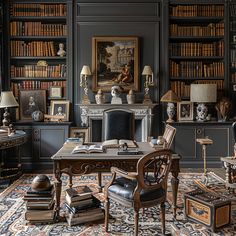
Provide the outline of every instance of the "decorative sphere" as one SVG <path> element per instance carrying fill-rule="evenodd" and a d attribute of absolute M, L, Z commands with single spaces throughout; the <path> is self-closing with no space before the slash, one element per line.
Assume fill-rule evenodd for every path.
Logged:
<path fill-rule="evenodd" d="M 43 112 L 39 111 L 34 111 L 32 114 L 32 119 L 35 121 L 39 121 L 37 122 L 42 121 L 43 121 L 44 117 L 44 116 Z"/>
<path fill-rule="evenodd" d="M 33 180 L 31 185 L 32 189 L 38 191 L 42 191 L 49 190 L 51 188 L 51 184 L 49 179 L 48 176 L 44 175 L 37 175 Z"/>

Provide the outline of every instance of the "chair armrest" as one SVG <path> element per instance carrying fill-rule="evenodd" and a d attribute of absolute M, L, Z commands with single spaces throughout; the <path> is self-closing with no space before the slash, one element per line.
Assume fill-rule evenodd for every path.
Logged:
<path fill-rule="evenodd" d="M 125 178 L 133 180 L 137 179 L 137 175 L 138 177 L 137 173 L 130 173 L 120 169 L 116 167 L 111 167 L 111 172 L 112 174 L 115 173 L 118 175 L 119 175 Z"/>

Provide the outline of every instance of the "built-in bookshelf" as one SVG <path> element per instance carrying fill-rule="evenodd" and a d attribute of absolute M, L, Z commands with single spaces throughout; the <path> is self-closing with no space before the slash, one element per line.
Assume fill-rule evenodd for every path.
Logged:
<path fill-rule="evenodd" d="M 68 28 L 68 21 L 69 17 L 68 10 L 68 0 L 44 0 L 29 1 L 21 0 L 12 0 L 9 4 L 9 56 L 10 60 L 9 71 L 10 83 L 9 85 L 17 98 L 20 90 L 34 90 L 43 89 L 47 90 L 48 106 L 51 99 L 49 95 L 50 87 L 53 86 L 58 86 L 62 87 L 62 95 L 61 99 L 67 99 L 68 68 L 68 62 L 69 46 L 68 39 L 69 35 Z"/>
<path fill-rule="evenodd" d="M 212 83 L 217 84 L 217 89 L 220 91 L 224 89 L 225 69 L 225 28 L 224 17 L 225 7 L 224 2 L 217 1 L 215 4 L 213 1 L 200 2 L 192 1 L 170 1 L 169 8 L 169 68 L 170 88 L 174 91 L 183 99 L 189 99 L 190 93 L 190 83 Z"/>

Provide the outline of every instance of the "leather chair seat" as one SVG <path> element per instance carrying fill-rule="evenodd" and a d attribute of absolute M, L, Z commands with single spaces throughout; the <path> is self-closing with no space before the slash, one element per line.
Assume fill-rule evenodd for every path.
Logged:
<path fill-rule="evenodd" d="M 136 187 L 137 183 L 137 181 L 124 178 L 125 177 L 119 177 L 114 181 L 113 185 L 112 185 L 108 188 L 108 192 L 119 196 L 122 198 L 124 198 L 129 201 L 133 201 L 134 197 L 133 195 L 135 187 Z M 165 190 L 162 188 L 157 188 L 159 189 L 151 190 L 141 190 L 140 194 L 140 198 L 141 202 L 150 201 L 158 199 L 164 196 L 165 196 Z"/>

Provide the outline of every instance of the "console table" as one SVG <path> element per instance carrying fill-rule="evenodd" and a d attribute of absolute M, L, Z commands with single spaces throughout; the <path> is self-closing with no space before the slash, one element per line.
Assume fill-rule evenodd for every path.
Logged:
<path fill-rule="evenodd" d="M 78 105 L 80 109 L 81 119 L 81 126 L 90 127 L 89 132 L 90 132 L 89 137 L 91 137 L 91 141 L 93 141 L 92 130 L 94 125 L 94 121 L 98 120 L 102 120 L 104 110 L 114 108 L 119 108 L 128 109 L 134 112 L 135 118 L 135 122 L 140 121 L 140 125 L 135 125 L 136 127 L 135 128 L 137 132 L 138 128 L 141 131 L 140 140 L 136 140 L 139 141 L 145 142 L 148 140 L 148 136 L 150 136 L 152 127 L 153 119 L 153 108 L 158 105 L 156 104 L 142 104 L 137 103 L 135 104 L 90 104 L 86 105 L 82 104 L 76 104 Z"/>
<path fill-rule="evenodd" d="M 1 137 L 0 142 L 0 152 L 1 156 L 0 173 L 0 180 L 3 179 L 11 179 L 17 176 L 21 173 L 21 155 L 20 148 L 27 140 L 27 136 L 25 132 L 23 131 L 17 130 L 15 134 L 11 136 Z M 18 164 L 16 168 L 5 168 L 4 165 L 5 158 L 4 151 L 5 153 L 7 149 L 14 148 L 12 147 L 16 147 L 17 149 L 18 160 Z M 17 173 L 8 175 L 2 176 L 3 171 L 4 172 L 10 172 L 13 171 L 17 171 L 15 172 Z"/>

